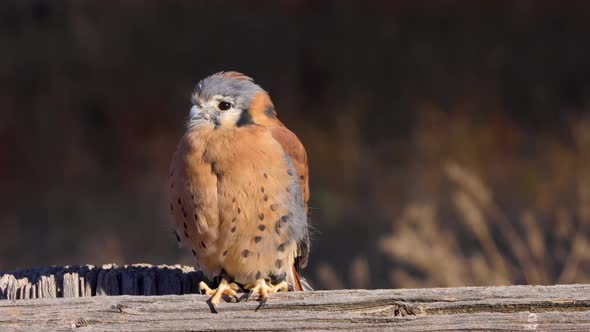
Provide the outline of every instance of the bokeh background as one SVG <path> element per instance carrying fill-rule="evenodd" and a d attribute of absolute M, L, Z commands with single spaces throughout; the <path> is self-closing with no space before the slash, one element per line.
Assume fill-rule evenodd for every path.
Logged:
<path fill-rule="evenodd" d="M 0 270 L 55 264 L 191 263 L 191 255 L 177 247 L 169 228 L 167 181 L 169 161 L 184 128 L 193 86 L 204 76 L 222 70 L 238 70 L 251 76 L 271 94 L 281 118 L 301 139 L 309 152 L 311 179 L 311 222 L 315 229 L 309 266 L 304 272 L 316 288 L 369 288 L 590 282 L 590 2 L 586 1 L 214 1 L 82 1 L 18 0 L 2 2 L 0 19 Z"/>

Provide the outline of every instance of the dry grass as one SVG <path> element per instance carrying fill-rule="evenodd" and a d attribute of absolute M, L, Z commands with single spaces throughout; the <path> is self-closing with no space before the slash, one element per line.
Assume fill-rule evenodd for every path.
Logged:
<path fill-rule="evenodd" d="M 410 204 L 404 211 L 401 218 L 394 223 L 394 231 L 380 240 L 381 250 L 390 256 L 405 262 L 427 277 L 419 279 L 404 270 L 394 267 L 391 272 L 392 283 L 415 287 L 473 285 L 499 285 L 520 283 L 537 284 L 569 283 L 590 281 L 587 269 L 590 262 L 590 245 L 587 234 L 589 197 L 588 183 L 582 180 L 578 185 L 579 222 L 575 221 L 566 211 L 560 210 L 556 212 L 556 229 L 544 229 L 531 210 L 523 210 L 519 219 L 509 220 L 494 200 L 490 189 L 472 173 L 457 164 L 451 163 L 445 166 L 446 173 L 454 186 L 451 198 L 458 217 L 456 226 L 445 230 L 445 224 L 439 217 L 436 204 Z M 567 253 L 564 262 L 553 254 L 559 249 L 549 244 L 547 239 L 552 237 L 562 240 Z M 475 246 L 467 250 L 460 244 L 473 241 Z M 580 270 L 581 265 L 585 267 L 584 271 Z"/>
<path fill-rule="evenodd" d="M 438 112 L 429 105 L 419 112 L 412 142 L 413 156 L 408 163 L 410 171 L 397 178 L 378 155 L 367 155 L 365 148 L 357 148 L 358 169 L 365 165 L 375 181 L 374 191 L 367 199 L 378 203 L 375 211 L 390 220 L 390 232 L 368 240 L 383 255 L 358 254 L 344 265 L 323 260 L 316 271 L 316 282 L 320 288 L 363 287 L 372 288 L 384 278 L 389 278 L 383 285 L 389 287 L 417 287 L 483 285 L 577 283 L 590 282 L 590 154 L 590 119 L 582 117 L 572 125 L 571 140 L 544 134 L 532 135 L 516 131 L 504 138 L 509 144 L 498 147 L 500 129 L 462 114 L 446 114 Z M 525 157 L 521 156 L 522 150 L 533 145 L 543 147 Z M 354 213 L 342 206 L 341 213 Z M 386 276 L 379 274 L 384 268 Z"/>

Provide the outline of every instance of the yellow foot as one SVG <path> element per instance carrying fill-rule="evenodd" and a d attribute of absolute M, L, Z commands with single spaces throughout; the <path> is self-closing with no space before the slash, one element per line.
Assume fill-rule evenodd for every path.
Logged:
<path fill-rule="evenodd" d="M 289 287 L 287 282 L 283 281 L 275 285 L 268 285 L 264 279 L 258 279 L 254 285 L 248 285 L 244 288 L 249 289 L 249 294 L 248 292 L 243 300 L 248 300 L 250 296 L 254 293 L 259 293 L 259 298 L 260 304 L 255 311 L 257 311 L 265 306 L 268 298 L 268 294 L 273 293 L 280 291 L 288 291 Z"/>
<path fill-rule="evenodd" d="M 212 312 L 218 313 L 217 309 L 217 305 L 223 295 L 228 295 L 233 297 L 237 300 L 238 299 L 236 291 L 239 289 L 238 285 L 234 283 L 230 283 L 224 278 L 222 278 L 217 289 L 211 289 L 205 282 L 201 281 L 199 284 L 200 289 L 208 295 L 213 295 L 208 301 L 210 304 Z"/>

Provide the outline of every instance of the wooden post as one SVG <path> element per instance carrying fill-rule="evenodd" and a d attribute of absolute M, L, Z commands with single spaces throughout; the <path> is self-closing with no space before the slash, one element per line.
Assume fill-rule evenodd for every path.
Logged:
<path fill-rule="evenodd" d="M 154 266 L 147 264 L 137 264 L 119 267 L 114 264 L 108 264 L 101 267 L 95 267 L 90 265 L 57 267 L 46 267 L 27 269 L 4 273 L 0 271 L 0 299 L 25 299 L 69 297 L 87 297 L 97 295 L 165 295 L 196 294 L 198 290 L 198 283 L 204 279 L 203 275 L 191 267 L 177 265 L 173 266 L 160 265 Z"/>
<path fill-rule="evenodd" d="M 0 296 L 8 300 L 0 301 L 0 330 L 70 330 L 81 327 L 85 330 L 109 331 L 188 330 L 356 330 L 379 329 L 406 331 L 459 330 L 590 331 L 590 285 L 528 286 L 477 287 L 386 290 L 349 290 L 298 292 L 272 294 L 265 308 L 256 312 L 257 301 L 235 303 L 223 302 L 219 305 L 220 314 L 212 314 L 206 302 L 208 296 L 196 294 L 197 282 L 203 277 L 191 268 L 179 266 L 163 266 L 135 265 L 123 267 L 108 265 L 98 269 L 90 266 L 33 269 L 4 274 L 0 278 Z M 162 295 L 158 296 L 99 296 L 118 294 Z M 183 296 L 162 294 L 189 294 Z"/>

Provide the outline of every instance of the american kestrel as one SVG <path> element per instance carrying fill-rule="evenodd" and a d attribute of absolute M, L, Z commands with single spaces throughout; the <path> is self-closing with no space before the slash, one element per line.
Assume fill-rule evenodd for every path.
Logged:
<path fill-rule="evenodd" d="M 186 132 L 180 142 L 172 161 L 170 173 L 170 207 L 177 240 L 184 246 L 190 248 L 198 266 L 209 278 L 220 277 L 218 289 L 211 289 L 204 281 L 200 285 L 201 290 L 212 296 L 210 302 L 214 310 L 222 295 L 229 295 L 237 298 L 236 291 L 242 288 L 252 293 L 258 293 L 262 308 L 270 292 L 305 289 L 308 285 L 299 277 L 299 270 L 307 264 L 309 249 L 309 235 L 307 219 L 307 204 L 309 196 L 307 154 L 301 142 L 278 118 L 269 94 L 249 77 L 237 72 L 219 72 L 200 81 L 192 96 L 193 105 L 190 111 Z"/>

